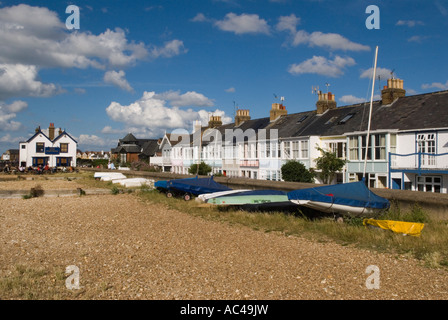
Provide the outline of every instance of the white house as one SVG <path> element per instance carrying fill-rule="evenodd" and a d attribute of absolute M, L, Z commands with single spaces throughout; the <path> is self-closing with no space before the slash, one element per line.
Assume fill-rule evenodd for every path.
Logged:
<path fill-rule="evenodd" d="M 37 128 L 34 135 L 25 142 L 20 142 L 19 149 L 19 162 L 21 166 L 31 167 L 43 166 L 47 165 L 51 167 L 76 167 L 77 143 L 66 131 L 59 128 L 57 136 L 55 134 L 56 128 L 54 127 L 54 123 L 50 123 L 48 130 L 41 130 L 40 127 Z"/>

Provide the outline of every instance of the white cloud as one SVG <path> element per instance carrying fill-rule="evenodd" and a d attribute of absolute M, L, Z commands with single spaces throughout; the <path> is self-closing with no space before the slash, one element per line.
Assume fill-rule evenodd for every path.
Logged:
<path fill-rule="evenodd" d="M 355 104 L 362 103 L 366 101 L 367 100 L 363 98 L 359 98 L 352 95 L 344 95 L 338 100 L 346 104 Z"/>
<path fill-rule="evenodd" d="M 359 44 L 351 41 L 339 34 L 333 33 L 325 33 L 318 31 L 310 33 L 304 30 L 297 30 L 297 27 L 300 23 L 300 18 L 292 14 L 288 16 L 283 16 L 279 18 L 279 21 L 276 26 L 276 30 L 281 31 L 288 31 L 291 36 L 291 45 L 295 47 L 303 44 L 312 47 L 323 47 L 331 50 L 354 51 L 369 51 L 371 47 Z"/>
<path fill-rule="evenodd" d="M 445 84 L 438 82 L 434 82 L 430 84 L 424 84 L 422 85 L 422 89 L 436 88 L 439 89 L 444 90 L 448 90 L 448 79 L 447 82 Z"/>
<path fill-rule="evenodd" d="M 26 141 L 28 139 L 24 137 L 12 137 L 9 133 L 0 138 L 0 142 L 7 143 L 11 143 L 16 144 L 22 141 Z M 17 148 L 17 147 L 18 146 L 14 147 Z"/>
<path fill-rule="evenodd" d="M 342 58 L 344 57 L 336 56 L 332 61 L 326 58 L 321 56 L 313 56 L 313 58 L 307 60 L 299 64 L 294 64 L 290 66 L 288 71 L 292 74 L 303 74 L 307 73 L 316 74 L 332 77 L 336 77 L 340 76 L 344 73 L 344 69 L 349 66 L 352 66 L 356 64 L 354 59 L 350 57 Z"/>
<path fill-rule="evenodd" d="M 313 32 L 310 34 L 304 30 L 300 30 L 294 34 L 292 45 L 297 46 L 301 44 L 306 44 L 312 47 L 323 47 L 331 50 L 354 51 L 369 51 L 370 47 L 365 45 L 359 44 L 351 41 L 339 34 L 333 33 L 324 33 L 319 31 Z"/>
<path fill-rule="evenodd" d="M 391 78 L 392 72 L 390 69 L 377 67 L 376 72 L 376 78 L 380 77 L 380 79 L 387 79 Z M 361 73 L 360 78 L 366 78 L 371 79 L 373 76 L 373 68 L 369 68 Z"/>
<path fill-rule="evenodd" d="M 81 134 L 77 139 L 75 138 L 77 141 L 79 145 L 90 146 L 104 146 L 108 144 L 104 139 L 95 135 Z"/>
<path fill-rule="evenodd" d="M 16 131 L 22 128 L 22 123 L 12 120 L 18 115 L 16 113 L 20 112 L 24 110 L 28 107 L 27 103 L 23 101 L 18 100 L 9 104 L 5 104 L 0 101 L 0 131 Z"/>
<path fill-rule="evenodd" d="M 232 93 L 236 92 L 236 89 L 234 87 L 231 87 L 227 89 L 224 91 L 228 93 Z"/>
<path fill-rule="evenodd" d="M 423 25 L 425 24 L 421 21 L 415 20 L 399 20 L 396 24 L 397 26 L 401 26 L 414 27 L 418 25 Z"/>
<path fill-rule="evenodd" d="M 223 116 L 223 121 L 231 121 L 231 118 L 225 117 L 224 111 L 218 110 L 201 110 L 197 111 L 191 108 L 186 109 L 178 107 L 186 104 L 188 100 L 190 104 L 194 101 L 203 107 L 205 102 L 208 107 L 211 100 L 198 93 L 192 92 L 180 95 L 179 92 L 170 91 L 158 94 L 154 92 L 144 92 L 143 96 L 138 100 L 128 105 L 122 105 L 116 102 L 112 102 L 106 109 L 106 113 L 112 120 L 124 123 L 129 128 L 133 128 L 133 132 L 139 132 L 146 135 L 162 135 L 164 130 L 179 129 L 190 129 L 194 120 L 200 120 L 207 124 L 210 113 Z"/>
<path fill-rule="evenodd" d="M 115 71 L 109 71 L 105 73 L 104 78 L 103 78 L 106 83 L 112 84 L 120 88 L 129 92 L 133 92 L 134 90 L 133 89 L 125 78 L 125 71 L 121 70 L 117 72 Z"/>
<path fill-rule="evenodd" d="M 166 42 L 163 47 L 154 47 L 151 51 L 151 56 L 154 58 L 160 58 L 158 57 L 168 58 L 176 56 L 182 54 L 187 53 L 188 51 L 184 46 L 184 45 L 183 41 L 177 40 L 171 40 L 173 41 Z"/>
<path fill-rule="evenodd" d="M 213 101 L 202 94 L 198 93 L 194 91 L 189 91 L 183 94 L 180 94 L 180 91 L 168 91 L 160 94 L 155 94 L 154 97 L 156 99 L 169 101 L 172 106 L 177 107 L 195 106 L 198 107 L 211 107 L 214 105 Z"/>
<path fill-rule="evenodd" d="M 286 30 L 291 32 L 292 33 L 296 33 L 296 28 L 299 23 L 300 25 L 300 18 L 295 16 L 295 14 L 292 14 L 288 16 L 283 16 L 279 18 L 279 21 L 277 25 L 276 24 L 276 29 L 279 31 L 284 31 Z"/>
<path fill-rule="evenodd" d="M 195 22 L 209 22 L 212 20 L 208 18 L 202 13 L 198 13 L 195 17 L 190 20 L 190 21 Z"/>
<path fill-rule="evenodd" d="M 101 133 L 106 134 L 117 134 L 127 132 L 127 130 L 121 129 L 114 129 L 110 126 L 105 126 L 101 131 Z"/>
<path fill-rule="evenodd" d="M 233 13 L 228 13 L 223 20 L 216 21 L 215 24 L 220 30 L 232 32 L 236 34 L 248 34 L 246 33 L 255 34 L 259 33 L 264 34 L 270 34 L 270 28 L 265 19 L 261 19 L 257 14 L 245 14 L 237 15 Z"/>
<path fill-rule="evenodd" d="M 62 90 L 52 83 L 46 84 L 37 80 L 38 76 L 38 69 L 36 66 L 19 64 L 0 64 L 0 100 L 5 100 L 8 98 L 18 96 L 25 96 L 48 97 L 62 92 Z"/>

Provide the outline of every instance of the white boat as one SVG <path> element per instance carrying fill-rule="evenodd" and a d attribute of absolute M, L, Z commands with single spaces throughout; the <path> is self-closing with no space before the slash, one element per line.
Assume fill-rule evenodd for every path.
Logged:
<path fill-rule="evenodd" d="M 214 198 L 228 195 L 242 192 L 251 191 L 250 189 L 241 189 L 239 190 L 232 190 L 215 192 L 211 193 L 201 194 L 197 196 L 196 201 L 201 202 L 207 202 L 207 200 Z"/>
<path fill-rule="evenodd" d="M 150 179 L 142 178 L 127 178 L 123 179 L 118 179 L 111 181 L 115 184 L 119 184 L 125 187 L 140 187 L 145 185 L 149 187 L 153 188 L 154 184 L 154 180 Z"/>
<path fill-rule="evenodd" d="M 113 172 L 98 172 L 94 174 L 94 178 L 98 179 L 98 178 L 102 181 L 110 181 L 118 179 L 123 179 L 127 178 L 126 176 L 121 173 Z"/>

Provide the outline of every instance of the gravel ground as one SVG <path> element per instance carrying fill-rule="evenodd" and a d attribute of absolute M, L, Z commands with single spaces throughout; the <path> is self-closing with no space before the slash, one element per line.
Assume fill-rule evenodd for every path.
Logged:
<path fill-rule="evenodd" d="M 52 198 L 14 199 L 0 199 L 0 242 L 1 248 L 0 279 L 10 276 L 18 265 L 47 270 L 64 269 L 72 264 L 79 268 L 80 290 L 60 289 L 70 292 L 69 299 L 249 299 L 257 300 L 298 299 L 448 299 L 448 271 L 425 268 L 416 260 L 357 249 L 332 243 L 320 243 L 297 237 L 257 231 L 244 227 L 206 220 L 163 207 L 159 204 L 144 203 L 132 194 Z M 368 289 L 365 284 L 368 276 L 365 269 L 372 264 L 379 268 L 379 289 Z M 10 299 L 6 295 L 0 299 Z"/>

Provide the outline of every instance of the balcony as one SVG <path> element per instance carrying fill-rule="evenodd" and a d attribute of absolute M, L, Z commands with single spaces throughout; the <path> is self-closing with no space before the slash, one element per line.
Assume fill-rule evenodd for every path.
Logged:
<path fill-rule="evenodd" d="M 252 160 L 242 159 L 244 160 L 240 160 L 240 167 L 259 167 L 259 160 Z"/>
<path fill-rule="evenodd" d="M 389 159 L 390 167 L 391 171 L 411 171 L 420 172 L 425 171 L 436 172 L 448 172 L 448 153 L 438 154 L 423 153 L 401 154 L 389 153 Z"/>

